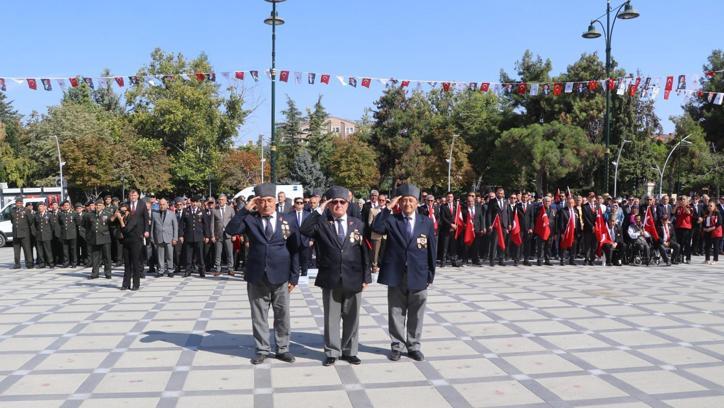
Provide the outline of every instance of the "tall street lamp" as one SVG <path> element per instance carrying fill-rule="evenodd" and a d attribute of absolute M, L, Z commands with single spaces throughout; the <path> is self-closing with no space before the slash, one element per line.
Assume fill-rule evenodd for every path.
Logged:
<path fill-rule="evenodd" d="M 458 135 L 454 134 L 453 135 L 450 148 L 450 150 L 449 159 L 445 160 L 448 162 L 448 187 L 447 192 L 451 191 L 451 175 L 452 157 L 455 138 Z"/>
<path fill-rule="evenodd" d="M 271 182 L 276 183 L 277 179 L 276 169 L 275 120 L 275 87 L 276 83 L 275 60 L 275 52 L 276 26 L 284 24 L 284 20 L 278 17 L 276 9 L 277 3 L 280 3 L 286 0 L 264 0 L 271 3 L 272 3 L 272 11 L 270 16 L 264 20 L 264 23 L 272 26 L 272 51 L 271 55 L 272 59 L 271 72 L 271 126 L 270 154 L 271 164 Z"/>
<path fill-rule="evenodd" d="M 687 140 L 691 135 L 687 135 L 687 136 L 683 138 L 672 148 L 667 157 L 662 168 L 659 169 L 657 164 L 655 167 L 658 170 L 660 178 L 659 183 L 659 196 L 662 196 L 663 178 L 666 167 L 674 151 L 682 144 L 687 145 L 693 144 Z"/>
<path fill-rule="evenodd" d="M 615 25 L 616 19 L 628 20 L 636 18 L 640 15 L 635 9 L 630 1 L 626 1 L 617 7 L 614 15 L 614 21 L 611 23 L 611 15 L 612 11 L 611 0 L 607 0 L 607 9 L 605 14 L 606 20 L 605 27 L 600 19 L 605 15 L 603 15 L 591 21 L 587 31 L 581 35 L 586 39 L 591 39 L 600 37 L 601 33 L 597 31 L 595 25 L 596 21 L 602 28 L 605 40 L 605 49 L 606 59 L 605 64 L 606 76 L 606 80 L 610 79 L 611 71 L 611 43 L 612 31 Z M 611 94 L 608 84 L 606 84 L 605 89 L 606 94 L 604 123 L 605 127 L 605 145 L 606 149 L 605 154 L 605 188 L 608 192 L 609 182 L 609 157 L 610 153 L 609 149 L 610 139 L 610 116 Z"/>
<path fill-rule="evenodd" d="M 60 189 L 61 188 L 60 198 L 61 204 L 64 200 L 64 191 L 65 189 L 63 175 L 63 166 L 66 164 L 62 161 L 61 154 L 61 153 L 59 145 L 59 140 L 57 136 L 55 135 L 50 135 L 55 139 L 57 151 L 59 164 Z"/>
<path fill-rule="evenodd" d="M 625 138 L 622 142 L 618 151 L 617 158 L 615 162 L 614 163 L 615 168 L 614 183 L 613 198 L 617 197 L 617 184 L 618 170 L 620 162 L 620 157 L 625 144 L 632 142 L 629 140 L 625 140 Z"/>

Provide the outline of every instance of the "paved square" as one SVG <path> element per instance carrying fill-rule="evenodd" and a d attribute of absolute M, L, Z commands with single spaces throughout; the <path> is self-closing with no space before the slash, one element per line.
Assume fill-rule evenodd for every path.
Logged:
<path fill-rule="evenodd" d="M 701 261 L 676 267 L 473 267 L 440 269 L 429 297 L 422 348 L 427 361 L 388 361 L 386 288 L 375 283 L 365 292 L 360 331 L 360 367 L 341 362 L 332 368 L 323 367 L 321 290 L 304 283 L 291 296 L 292 346 L 297 362 L 291 365 L 273 360 L 259 366 L 249 365 L 254 349 L 245 284 L 238 278 L 146 278 L 139 293 L 118 291 L 122 272 L 116 269 L 112 280 L 87 281 L 88 269 L 10 270 L 11 248 L 1 248 L 0 253 L 0 405 L 4 407 L 214 407 L 526 407 L 724 407 L 724 265 L 704 266 Z"/>

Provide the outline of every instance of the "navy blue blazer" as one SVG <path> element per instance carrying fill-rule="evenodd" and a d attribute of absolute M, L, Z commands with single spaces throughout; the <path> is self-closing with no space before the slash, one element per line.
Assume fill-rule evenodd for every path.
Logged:
<path fill-rule="evenodd" d="M 322 215 L 315 211 L 303 223 L 301 230 L 302 234 L 315 239 L 315 244 L 320 252 L 317 261 L 319 270 L 315 282 L 315 286 L 328 289 L 342 288 L 355 292 L 360 292 L 363 288 L 363 283 L 371 283 L 371 275 L 367 257 L 368 252 L 364 240 L 365 227 L 363 221 L 347 215 L 346 237 L 341 244 L 338 239 L 336 226 L 332 217 L 328 212 Z"/>
<path fill-rule="evenodd" d="M 298 248 L 299 236 L 299 230 L 294 219 L 287 214 L 276 214 L 276 227 L 271 239 L 267 239 L 264 230 L 263 220 L 257 212 L 249 212 L 243 207 L 227 225 L 225 232 L 230 235 L 239 235 L 244 234 L 248 237 L 249 243 L 244 279 L 252 284 L 262 282 L 265 275 L 270 283 L 275 285 L 288 282 L 294 285 L 298 284 L 300 266 Z M 284 231 L 286 229 L 286 239 Z"/>
<path fill-rule="evenodd" d="M 298 243 L 301 248 L 308 248 L 310 245 L 310 237 L 300 233 L 298 236 L 299 238 Z M 297 214 L 297 210 L 293 210 L 287 213 L 290 217 L 294 219 L 294 224 L 296 225 L 297 229 L 301 230 L 301 225 L 298 221 Z M 302 210 L 302 224 L 308 217 L 312 216 L 310 212 L 306 210 Z"/>
<path fill-rule="evenodd" d="M 406 221 L 400 213 L 392 215 L 389 209 L 385 208 L 376 216 L 372 226 L 374 232 L 387 235 L 386 245 L 377 282 L 392 287 L 401 286 L 403 274 L 407 271 L 407 286 L 409 290 L 416 291 L 423 290 L 433 282 L 435 273 L 435 263 L 437 251 L 433 223 L 429 218 L 416 214 L 412 237 L 408 240 L 405 225 Z"/>

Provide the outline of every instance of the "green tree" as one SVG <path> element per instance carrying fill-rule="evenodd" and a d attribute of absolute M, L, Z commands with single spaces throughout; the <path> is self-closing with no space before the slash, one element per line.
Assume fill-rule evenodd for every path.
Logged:
<path fill-rule="evenodd" d="M 159 140 L 170 153 L 172 182 L 180 190 L 203 191 L 209 179 L 218 176 L 213 174 L 224 152 L 230 148 L 238 127 L 242 124 L 248 112 L 242 108 L 243 99 L 233 87 L 228 88 L 227 96 L 222 96 L 217 84 L 212 80 L 197 81 L 195 73 L 212 73 L 212 68 L 205 53 L 188 62 L 182 54 L 165 53 L 158 48 L 151 53 L 151 63 L 136 73 L 141 78 L 164 75 L 164 84 L 149 85 L 141 81 L 126 92 L 126 99 L 130 114 L 129 119 L 140 136 L 145 138 Z M 186 75 L 189 79 L 184 79 L 182 75 Z"/>
<path fill-rule="evenodd" d="M 332 143 L 335 135 L 328 131 L 324 125 L 327 120 L 328 115 L 322 103 L 322 96 L 320 95 L 312 109 L 307 109 L 307 120 L 309 124 L 309 129 L 306 146 L 313 161 L 317 162 L 326 173 L 329 174 L 329 159 L 333 148 Z"/>
<path fill-rule="evenodd" d="M 348 138 L 336 138 L 333 144 L 334 148 L 330 160 L 330 166 L 333 170 L 331 174 L 335 184 L 344 186 L 351 190 L 357 196 L 366 194 L 370 189 L 377 185 L 379 177 L 377 166 L 377 155 L 374 149 L 354 134 Z"/>
<path fill-rule="evenodd" d="M 709 101 L 707 92 L 722 92 L 724 89 L 724 75 L 719 72 L 703 84 L 702 88 L 703 94 L 694 98 L 684 105 L 684 108 L 695 121 L 699 122 L 705 131 L 706 139 L 710 142 L 714 143 L 716 149 L 720 151 L 724 150 L 724 109 L 719 105 L 715 105 Z M 704 72 L 711 72 L 724 70 L 724 51 L 717 49 L 712 51 L 703 67 Z"/>
<path fill-rule="evenodd" d="M 291 167 L 298 153 L 304 146 L 302 135 L 302 113 L 297 107 L 294 101 L 287 96 L 287 108 L 281 112 L 285 118 L 284 122 L 277 126 L 277 134 L 279 138 L 279 153 L 278 157 L 279 165 L 279 177 L 283 177 L 288 174 Z"/>
<path fill-rule="evenodd" d="M 305 149 L 301 149 L 297 154 L 295 160 L 292 164 L 287 178 L 280 179 L 280 184 L 301 184 L 307 193 L 311 193 L 314 189 L 321 188 L 326 188 L 329 184 L 328 178 L 322 170 L 319 162 L 313 160 L 309 152 Z"/>
<path fill-rule="evenodd" d="M 501 164 L 495 174 L 506 185 L 520 189 L 534 189 L 539 192 L 550 191 L 550 187 L 556 187 L 559 181 L 570 174 L 580 171 L 584 168 L 587 160 L 596 160 L 601 158 L 603 153 L 600 145 L 591 144 L 587 139 L 585 132 L 579 127 L 554 122 L 543 124 L 535 124 L 522 128 L 516 128 L 505 131 L 496 143 L 497 152 L 496 158 Z"/>

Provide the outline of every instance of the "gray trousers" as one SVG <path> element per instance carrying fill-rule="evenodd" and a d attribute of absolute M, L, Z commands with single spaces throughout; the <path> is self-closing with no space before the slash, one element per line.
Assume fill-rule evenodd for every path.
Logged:
<path fill-rule="evenodd" d="M 323 289 L 324 324 L 325 356 L 330 357 L 339 358 L 340 355 L 347 356 L 356 356 L 358 352 L 358 340 L 359 314 L 361 303 L 361 292 L 352 292 L 339 287 L 335 289 Z M 340 340 L 340 320 L 342 320 L 342 336 Z"/>
<path fill-rule="evenodd" d="M 392 340 L 391 347 L 392 351 L 402 351 L 402 343 L 406 346 L 408 352 L 420 350 L 420 343 L 427 296 L 427 289 L 416 291 L 410 291 L 402 287 L 388 287 L 388 308 L 389 332 Z"/>
<path fill-rule="evenodd" d="M 233 245 L 230 237 L 224 237 L 221 239 L 217 239 L 214 245 L 215 247 L 215 264 L 214 264 L 216 272 L 221 272 L 222 267 L 221 263 L 222 257 L 222 252 L 226 252 L 226 261 L 225 268 L 228 270 L 232 270 L 233 265 Z"/>
<path fill-rule="evenodd" d="M 174 246 L 170 243 L 157 243 L 156 246 L 157 250 L 158 272 L 161 273 L 174 273 L 174 264 L 173 260 L 174 254 Z"/>
<path fill-rule="evenodd" d="M 273 308 L 274 316 L 274 330 L 277 349 L 277 354 L 288 352 L 290 335 L 289 294 L 286 282 L 278 285 L 272 285 L 265 280 L 255 284 L 247 283 L 247 292 L 251 308 L 252 325 L 257 353 L 268 355 L 271 350 L 269 338 L 268 314 L 270 306 Z"/>

